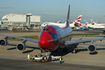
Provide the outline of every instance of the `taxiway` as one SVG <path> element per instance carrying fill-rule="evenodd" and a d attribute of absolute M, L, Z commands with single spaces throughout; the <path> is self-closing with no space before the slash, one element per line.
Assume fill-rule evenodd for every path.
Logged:
<path fill-rule="evenodd" d="M 39 48 L 37 43 L 35 43 L 27 41 L 26 45 L 27 47 L 25 51 L 21 51 L 23 52 L 17 50 L 15 46 L 22 41 L 9 41 L 9 44 L 7 46 L 1 47 L 0 48 L 0 69 L 8 69 L 12 70 L 12 69 L 20 67 L 20 70 L 25 70 L 31 68 L 41 69 L 42 66 L 43 69 L 48 69 L 52 70 L 58 68 L 59 70 L 70 69 L 70 68 L 75 70 L 79 69 L 82 70 L 87 69 L 94 70 L 105 69 L 105 40 L 101 41 L 97 41 L 93 43 L 97 46 L 97 52 L 94 54 L 89 54 L 88 49 L 87 51 L 87 47 L 92 43 L 88 43 L 84 44 L 82 43 L 78 45 L 78 53 L 75 54 L 75 53 L 72 54 L 70 49 L 71 49 L 73 48 L 69 47 L 69 52 L 67 53 L 62 53 L 62 50 L 59 50 L 59 52 L 55 54 L 60 55 L 64 58 L 63 59 L 64 63 L 61 65 L 60 66 L 59 61 L 50 62 L 44 63 L 37 63 L 29 61 L 27 61 L 27 56 L 28 54 L 32 55 L 36 53 L 40 53 L 40 48 Z M 77 37 L 75 38 L 74 39 L 74 40 L 82 38 L 85 39 L 99 38 L 101 37 Z M 19 35 L 20 35 L 20 36 L 25 34 L 23 33 L 19 34 L 19 32 L 17 36 Z M 12 33 L 8 33 L 9 35 L 13 35 Z M 0 38 L 2 38 L 1 36 Z M 15 36 L 15 33 L 14 34 Z M 31 36 L 31 33 L 30 34 Z M 41 67 L 40 66 L 41 64 Z"/>

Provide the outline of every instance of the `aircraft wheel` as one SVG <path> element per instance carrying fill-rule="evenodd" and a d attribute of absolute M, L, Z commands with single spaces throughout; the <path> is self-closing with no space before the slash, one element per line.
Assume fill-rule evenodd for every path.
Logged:
<path fill-rule="evenodd" d="M 77 53 L 77 50 L 75 50 L 75 53 Z"/>
<path fill-rule="evenodd" d="M 77 49 L 75 49 L 71 51 L 73 52 L 71 53 L 77 53 Z"/>
<path fill-rule="evenodd" d="M 72 49 L 72 53 L 74 53 L 74 49 Z"/>
<path fill-rule="evenodd" d="M 43 53 L 42 49 L 41 52 L 42 53 Z"/>
<path fill-rule="evenodd" d="M 42 50 L 41 49 L 41 53 L 44 53 L 46 51 Z"/>

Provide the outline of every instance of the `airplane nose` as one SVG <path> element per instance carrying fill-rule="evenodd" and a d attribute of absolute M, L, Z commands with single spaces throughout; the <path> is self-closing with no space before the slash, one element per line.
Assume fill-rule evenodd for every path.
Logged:
<path fill-rule="evenodd" d="M 41 49 L 46 48 L 47 44 L 47 42 L 46 38 L 42 38 L 41 40 L 40 38 L 39 44 L 41 48 Z"/>
<path fill-rule="evenodd" d="M 42 50 L 51 51 L 55 50 L 57 46 L 53 41 L 48 42 L 47 38 L 41 38 L 39 42 L 39 46 Z"/>

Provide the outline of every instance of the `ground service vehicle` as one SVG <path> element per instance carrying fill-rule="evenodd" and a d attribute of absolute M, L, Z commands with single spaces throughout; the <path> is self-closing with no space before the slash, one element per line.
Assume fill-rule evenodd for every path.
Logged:
<path fill-rule="evenodd" d="M 54 61 L 58 60 L 62 57 L 60 56 L 58 56 L 48 55 L 36 54 L 32 56 L 31 59 L 33 61 L 43 62 Z"/>

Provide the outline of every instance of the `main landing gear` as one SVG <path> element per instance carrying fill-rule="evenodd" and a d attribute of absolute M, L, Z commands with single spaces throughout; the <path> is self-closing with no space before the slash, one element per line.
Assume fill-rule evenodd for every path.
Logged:
<path fill-rule="evenodd" d="M 77 49 L 79 48 L 75 47 L 74 48 L 72 51 L 72 53 L 77 53 Z"/>

